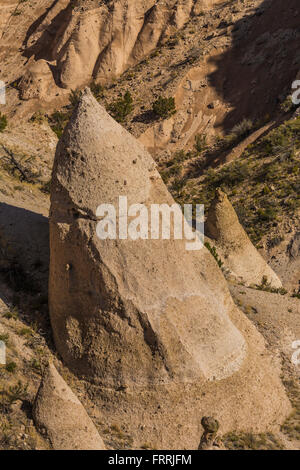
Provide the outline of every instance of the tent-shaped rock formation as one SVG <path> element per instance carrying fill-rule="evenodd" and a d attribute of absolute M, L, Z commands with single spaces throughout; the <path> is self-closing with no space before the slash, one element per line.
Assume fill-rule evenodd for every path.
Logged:
<path fill-rule="evenodd" d="M 234 304 L 223 276 L 213 258 L 205 248 L 197 252 L 187 251 L 184 240 L 100 240 L 96 233 L 97 222 L 96 211 L 100 204 L 113 204 L 117 209 L 120 195 L 128 197 L 128 205 L 143 203 L 148 209 L 151 204 L 174 203 L 157 170 L 154 162 L 143 146 L 109 116 L 86 89 L 57 147 L 52 180 L 50 226 L 50 260 L 49 304 L 55 343 L 66 364 L 78 375 L 87 379 L 100 391 L 95 399 L 111 419 L 130 427 L 131 433 L 164 448 L 198 447 L 200 434 L 200 419 L 204 414 L 217 417 L 223 429 L 262 429 L 284 418 L 289 410 L 289 404 L 275 370 L 266 354 L 262 338 Z"/>
<path fill-rule="evenodd" d="M 235 275 L 245 281 L 248 285 L 255 284 L 260 285 L 265 278 L 273 287 L 278 288 L 282 287 L 281 281 L 253 245 L 243 228 L 240 224 L 236 213 L 225 193 L 218 189 L 214 200 L 210 208 L 206 223 L 206 231 L 208 236 L 216 246 L 226 266 Z"/>
<path fill-rule="evenodd" d="M 104 450 L 105 446 L 95 426 L 87 414 L 83 406 L 60 375 L 53 364 L 50 363 L 45 372 L 35 400 L 33 411 L 34 419 L 37 427 L 47 435 L 52 445 L 55 450 Z"/>

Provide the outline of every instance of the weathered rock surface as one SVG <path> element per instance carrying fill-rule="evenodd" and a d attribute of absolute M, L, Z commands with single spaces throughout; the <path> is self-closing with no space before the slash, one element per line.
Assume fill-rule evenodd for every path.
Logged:
<path fill-rule="evenodd" d="M 96 234 L 96 209 L 101 203 L 119 204 L 119 196 L 127 196 L 129 205 L 143 203 L 149 208 L 152 203 L 174 203 L 162 181 L 151 157 L 140 144 L 113 120 L 92 96 L 88 90 L 58 146 L 54 165 L 50 220 L 51 242 L 50 306 L 56 343 L 66 362 L 79 372 L 107 385 L 116 386 L 132 383 L 140 385 L 167 383 L 175 378 L 186 381 L 227 377 L 240 368 L 246 353 L 245 340 L 228 318 L 226 304 L 229 296 L 222 278 L 208 252 L 203 250 L 195 255 L 185 250 L 185 242 L 181 240 L 99 240 Z M 216 302 L 214 283 L 220 282 L 220 302 Z M 178 258 L 182 264 L 178 270 Z"/>
<path fill-rule="evenodd" d="M 38 99 L 46 101 L 52 98 L 52 93 L 55 88 L 55 83 L 49 64 L 44 60 L 35 61 L 31 60 L 27 70 L 21 80 L 19 84 L 20 96 L 23 100 Z"/>
<path fill-rule="evenodd" d="M 127 68 L 137 63 L 154 49 L 162 38 L 182 27 L 189 19 L 191 15 L 198 14 L 220 0 L 156 0 L 147 1 L 141 0 L 118 0 L 111 2 L 85 1 L 70 2 L 65 0 L 60 2 L 56 2 L 49 8 L 40 22 L 28 37 L 26 43 L 26 54 L 30 56 L 34 54 L 36 59 L 46 59 L 53 63 L 56 69 L 56 73 L 61 85 L 66 88 L 76 88 L 90 82 L 92 78 L 102 82 L 118 76 L 124 72 Z"/>
<path fill-rule="evenodd" d="M 53 364 L 50 363 L 46 370 L 36 397 L 33 411 L 35 423 L 40 430 L 48 436 L 52 445 L 55 450 L 104 450 L 105 446 L 96 428 L 87 414 L 84 408 L 78 399 L 60 375 Z"/>
<path fill-rule="evenodd" d="M 242 226 L 240 224 L 237 215 L 226 194 L 217 189 L 216 197 L 210 207 L 206 223 L 206 235 L 213 241 L 227 268 L 236 276 L 243 279 L 248 285 L 255 284 L 260 285 L 265 277 L 271 285 L 276 288 L 282 287 L 281 281 L 255 248 Z"/>
<path fill-rule="evenodd" d="M 246 427 L 259 429 L 283 418 L 289 410 L 289 405 L 275 370 L 266 356 L 262 339 L 255 329 L 234 305 L 223 277 L 214 260 L 206 249 L 195 252 L 186 251 L 184 240 L 100 240 L 96 234 L 97 219 L 95 215 L 97 207 L 104 202 L 118 207 L 119 196 L 128 196 L 128 205 L 142 203 L 148 208 L 153 203 L 174 203 L 159 175 L 152 159 L 141 144 L 112 119 L 86 89 L 57 148 L 52 180 L 50 226 L 50 260 L 49 304 L 55 343 L 66 364 L 79 375 L 100 386 L 102 399 L 110 405 L 104 407 L 110 418 L 131 427 L 161 447 L 192 446 L 196 449 L 199 443 L 199 422 L 206 410 L 218 418 L 225 429 Z"/>

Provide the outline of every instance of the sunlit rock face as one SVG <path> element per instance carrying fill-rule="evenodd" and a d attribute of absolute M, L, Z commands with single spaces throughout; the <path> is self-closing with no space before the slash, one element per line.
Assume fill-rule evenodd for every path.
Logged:
<path fill-rule="evenodd" d="M 273 422 L 283 420 L 290 408 L 277 374 L 265 350 L 262 337 L 234 304 L 221 271 L 206 248 L 196 251 L 186 251 L 186 240 L 163 240 L 99 239 L 96 232 L 99 221 L 95 215 L 100 204 L 118 205 L 120 196 L 127 197 L 128 206 L 142 204 L 149 209 L 152 204 L 174 204 L 173 200 L 156 169 L 156 165 L 143 146 L 109 116 L 86 89 L 57 147 L 52 179 L 50 223 L 50 258 L 49 305 L 55 344 L 66 365 L 79 376 L 91 382 L 98 391 L 96 401 L 107 418 L 125 424 L 130 413 L 130 429 L 168 448 L 196 448 L 199 443 L 199 421 L 206 411 L 219 417 L 224 424 L 223 429 L 261 429 Z"/>
<path fill-rule="evenodd" d="M 261 285 L 263 278 L 274 287 L 279 288 L 283 286 L 279 278 L 262 257 L 251 242 L 245 231 L 239 222 L 237 215 L 228 198 L 221 190 L 218 190 L 216 197 L 211 206 L 209 212 L 206 225 L 207 234 L 212 240 L 218 249 L 226 266 L 238 277 L 249 285 L 254 284 Z"/>

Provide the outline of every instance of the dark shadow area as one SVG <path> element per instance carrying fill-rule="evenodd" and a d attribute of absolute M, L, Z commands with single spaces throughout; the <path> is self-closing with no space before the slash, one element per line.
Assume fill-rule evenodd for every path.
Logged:
<path fill-rule="evenodd" d="M 35 323 L 41 331 L 45 332 L 45 337 L 51 337 L 50 325 L 48 311 L 48 286 L 49 264 L 49 227 L 48 218 L 38 213 L 4 203 L 0 203 L 0 296 L 6 304 L 18 309 L 24 322 L 30 324 Z"/>
<path fill-rule="evenodd" d="M 1 272 L 9 270 L 7 275 L 15 284 L 14 288 L 17 290 L 24 290 L 28 283 L 27 276 L 32 276 L 32 290 L 47 293 L 48 274 L 49 264 L 49 234 L 48 219 L 40 214 L 4 203 L 0 203 L 0 266 Z M 19 275 L 17 274 L 19 269 Z"/>
<path fill-rule="evenodd" d="M 28 419 L 33 420 L 33 408 L 32 403 L 28 400 L 23 400 L 22 402 L 21 409 L 25 414 Z"/>
<path fill-rule="evenodd" d="M 228 160 L 235 148 L 240 145 L 249 145 L 249 139 L 259 130 L 263 123 L 254 126 L 254 128 L 250 134 L 241 139 L 237 139 L 227 146 L 222 143 L 221 142 L 219 147 L 214 147 L 205 151 L 203 155 L 191 163 L 187 177 L 190 178 L 196 178 L 202 175 L 210 168 L 217 168 L 221 165 L 237 160 L 240 156 Z M 259 134 L 259 137 L 254 138 L 250 143 L 255 142 L 257 138 L 261 139 L 266 136 L 270 132 L 282 124 L 287 120 L 292 118 L 293 112 L 292 112 L 282 116 L 278 116 L 270 126 Z"/>
<path fill-rule="evenodd" d="M 31 36 L 36 33 L 47 16 L 56 5 L 59 0 L 55 0 L 53 4 L 47 9 L 45 13 L 34 22 L 27 31 L 23 45 L 25 49 L 24 56 L 28 58 L 34 56 L 36 61 L 42 59 L 49 61 L 52 61 L 57 59 L 56 55 L 57 41 L 63 34 L 71 19 L 72 15 L 72 2 L 70 2 L 66 8 L 62 10 L 53 18 L 51 22 L 44 30 L 40 32 L 40 37 L 31 45 L 29 45 Z"/>
<path fill-rule="evenodd" d="M 222 98 L 232 109 L 218 125 L 228 131 L 245 118 L 253 120 L 266 119 L 268 114 L 273 118 L 280 103 L 291 91 L 291 86 L 300 68 L 300 9 L 299 0 L 290 0 L 286 2 L 279 0 L 265 0 L 260 6 L 232 25 L 233 47 L 211 60 L 216 66 L 216 70 L 208 77 L 210 85 L 214 87 Z"/>
<path fill-rule="evenodd" d="M 27 31 L 25 37 L 23 44 L 26 48 L 27 46 L 27 44 L 30 37 L 39 27 L 47 16 L 50 11 L 56 6 L 59 1 L 60 0 L 54 0 L 53 2 L 46 10 L 36 21 L 34 21 Z"/>
<path fill-rule="evenodd" d="M 155 114 L 152 110 L 147 110 L 135 116 L 132 121 L 135 122 L 139 122 L 147 124 L 149 124 L 157 120 L 157 116 Z"/>

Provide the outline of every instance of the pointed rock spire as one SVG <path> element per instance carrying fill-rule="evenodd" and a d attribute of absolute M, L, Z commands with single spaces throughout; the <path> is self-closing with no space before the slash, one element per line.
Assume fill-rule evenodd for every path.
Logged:
<path fill-rule="evenodd" d="M 49 308 L 56 346 L 65 363 L 77 374 L 98 386 L 103 403 L 109 403 L 106 418 L 131 427 L 134 433 L 148 440 L 149 436 L 161 447 L 198 446 L 200 417 L 208 411 L 229 426 L 260 429 L 265 425 L 285 417 L 290 408 L 276 372 L 265 356 L 262 338 L 233 302 L 221 271 L 207 250 L 187 251 L 185 240 L 127 239 L 118 236 L 114 239 L 99 240 L 96 232 L 99 221 L 96 215 L 99 204 L 111 204 L 115 207 L 118 227 L 127 217 L 119 211 L 119 198 L 126 196 L 128 205 L 141 204 L 151 213 L 152 204 L 172 205 L 174 201 L 164 184 L 151 157 L 137 140 L 111 118 L 86 89 L 58 145 L 53 170 L 51 194 Z M 280 396 L 281 407 L 276 406 Z"/>
<path fill-rule="evenodd" d="M 56 344 L 66 363 L 84 375 L 111 386 L 168 382 L 177 377 L 186 380 L 221 378 L 231 375 L 242 365 L 246 352 L 245 339 L 229 319 L 227 304 L 230 300 L 229 292 L 224 292 L 224 279 L 205 248 L 197 252 L 187 251 L 183 240 L 100 240 L 96 233 L 97 224 L 96 211 L 100 204 L 113 204 L 118 213 L 119 197 L 126 196 L 128 204 L 144 204 L 150 212 L 151 204 L 174 203 L 163 182 L 151 157 L 140 143 L 108 115 L 87 88 L 58 146 L 54 164 L 51 200 L 50 235 L 51 240 L 50 309 Z"/>
<path fill-rule="evenodd" d="M 259 253 L 250 240 L 244 229 L 239 222 L 237 215 L 226 194 L 219 189 L 216 192 L 216 196 L 210 207 L 206 223 L 206 233 L 216 246 L 226 267 L 230 269 L 233 274 L 242 279 L 249 285 L 254 284 L 260 285 L 264 279 L 276 288 L 282 287 L 282 283 L 278 277 Z"/>
<path fill-rule="evenodd" d="M 47 435 L 52 445 L 55 450 L 104 450 L 105 446 L 96 428 L 89 417 L 81 403 L 60 375 L 53 364 L 50 363 L 45 372 L 35 400 L 33 411 L 35 423 L 39 429 Z"/>

